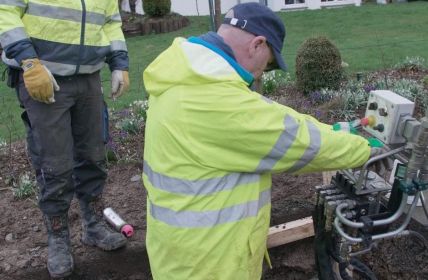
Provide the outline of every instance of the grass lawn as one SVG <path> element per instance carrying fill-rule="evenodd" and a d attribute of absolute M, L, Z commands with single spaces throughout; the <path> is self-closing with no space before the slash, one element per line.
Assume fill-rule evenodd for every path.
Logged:
<path fill-rule="evenodd" d="M 343 60 L 348 63 L 350 72 L 365 71 L 370 71 L 388 68 L 403 60 L 407 56 L 418 56 L 428 59 L 428 2 L 412 2 L 408 3 L 383 5 L 367 4 L 360 7 L 349 7 L 309 11 L 283 12 L 278 14 L 285 22 L 287 33 L 283 54 L 288 65 L 290 74 L 294 76 L 295 57 L 299 46 L 309 37 L 324 35 L 333 41 L 341 52 Z M 170 45 L 173 39 L 178 36 L 190 36 L 199 34 L 209 31 L 209 17 L 190 17 L 191 23 L 189 27 L 172 33 L 135 37 L 127 39 L 130 61 L 131 91 L 115 102 L 107 100 L 110 107 L 118 110 L 127 106 L 134 100 L 146 98 L 141 81 L 142 72 L 155 57 Z M 16 100 L 14 91 L 6 87 L 4 83 L 0 83 L 0 139 L 13 140 L 24 137 L 24 129 L 19 116 L 21 111 Z M 110 90 L 110 74 L 105 68 L 102 73 L 104 89 L 107 95 Z M 1 65 L 0 70 L 5 68 Z"/>

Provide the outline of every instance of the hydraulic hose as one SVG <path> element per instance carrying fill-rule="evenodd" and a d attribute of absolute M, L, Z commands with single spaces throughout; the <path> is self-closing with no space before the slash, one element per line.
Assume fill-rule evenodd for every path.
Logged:
<path fill-rule="evenodd" d="M 378 220 L 373 221 L 373 226 L 377 226 L 389 224 L 397 220 L 402 214 L 403 213 L 407 203 L 407 194 L 403 194 L 403 196 L 399 207 L 395 213 L 386 219 Z M 342 210 L 349 207 L 351 205 L 347 202 L 346 202 L 339 204 L 336 208 L 336 216 L 339 218 L 340 222 L 350 227 L 357 228 L 362 228 L 364 227 L 364 223 L 360 222 L 354 222 L 348 219 L 342 214 Z"/>
<path fill-rule="evenodd" d="M 394 237 L 399 234 L 406 228 L 409 223 L 420 196 L 421 192 L 417 192 L 414 197 L 414 199 L 403 224 L 400 227 L 393 231 L 384 233 L 382 234 L 373 235 L 370 239 L 375 240 L 386 238 L 390 238 Z M 344 231 L 341 226 L 340 221 L 338 216 L 336 216 L 334 222 L 335 229 L 339 232 L 340 235 L 349 241 L 357 243 L 363 242 L 363 238 L 353 237 L 346 233 Z"/>

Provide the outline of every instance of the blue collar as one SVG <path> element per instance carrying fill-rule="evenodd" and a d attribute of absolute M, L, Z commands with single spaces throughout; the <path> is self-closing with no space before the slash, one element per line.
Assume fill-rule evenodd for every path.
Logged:
<path fill-rule="evenodd" d="M 199 44 L 204 46 L 213 51 L 224 58 L 235 70 L 245 82 L 246 82 L 251 86 L 254 80 L 254 78 L 251 73 L 246 70 L 236 62 L 236 60 L 230 56 L 224 51 L 215 45 L 212 44 L 200 38 L 196 37 L 192 37 L 188 38 L 188 42 Z"/>

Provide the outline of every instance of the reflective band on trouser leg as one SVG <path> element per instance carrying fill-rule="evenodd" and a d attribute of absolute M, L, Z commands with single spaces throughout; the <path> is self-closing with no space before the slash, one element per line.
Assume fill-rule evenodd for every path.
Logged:
<path fill-rule="evenodd" d="M 212 211 L 176 211 L 156 205 L 150 201 L 150 210 L 152 217 L 169 225 L 179 227 L 193 228 L 202 227 L 208 227 L 230 222 L 234 222 L 242 220 L 246 218 L 257 216 L 262 207 L 270 203 L 271 195 L 271 189 L 266 190 L 261 192 L 258 200 L 236 205 L 218 210 Z"/>

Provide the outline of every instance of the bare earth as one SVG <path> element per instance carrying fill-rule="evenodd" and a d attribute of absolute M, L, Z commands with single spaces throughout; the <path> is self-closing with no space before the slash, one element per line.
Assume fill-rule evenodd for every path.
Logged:
<path fill-rule="evenodd" d="M 97 249 L 85 246 L 80 242 L 81 228 L 78 208 L 75 200 L 69 212 L 73 252 L 75 259 L 75 273 L 68 279 L 97 279 L 108 280 L 119 279 L 140 280 L 151 279 L 149 264 L 145 248 L 146 192 L 138 177 L 142 172 L 142 155 L 143 137 L 139 135 L 130 140 L 126 149 L 137 151 L 137 160 L 113 163 L 109 165 L 109 176 L 104 195 L 105 205 L 113 208 L 136 229 L 134 236 L 130 238 L 126 248 L 113 252 L 104 252 Z M 47 247 L 46 232 L 35 196 L 22 200 L 15 199 L 12 192 L 10 178 L 30 169 L 23 141 L 13 143 L 9 152 L 0 156 L 0 280 L 17 279 L 50 279 L 45 264 L 47 257 Z M 369 265 L 380 279 L 428 279 L 428 251 L 416 239 L 404 238 L 381 242 L 378 248 L 364 257 L 364 262 Z M 276 174 L 273 179 L 272 210 L 271 224 L 274 225 L 310 216 L 314 206 L 315 193 L 314 187 L 322 183 L 321 173 L 298 176 L 283 174 Z M 317 279 L 312 237 L 297 242 L 271 249 L 270 254 L 273 267 L 272 271 L 266 268 L 263 279 L 276 280 L 301 279 Z M 304 106 L 301 96 L 290 91 L 285 98 L 287 104 L 298 109 Z M 420 232 L 428 239 L 428 230 L 413 222 L 410 227 Z"/>

